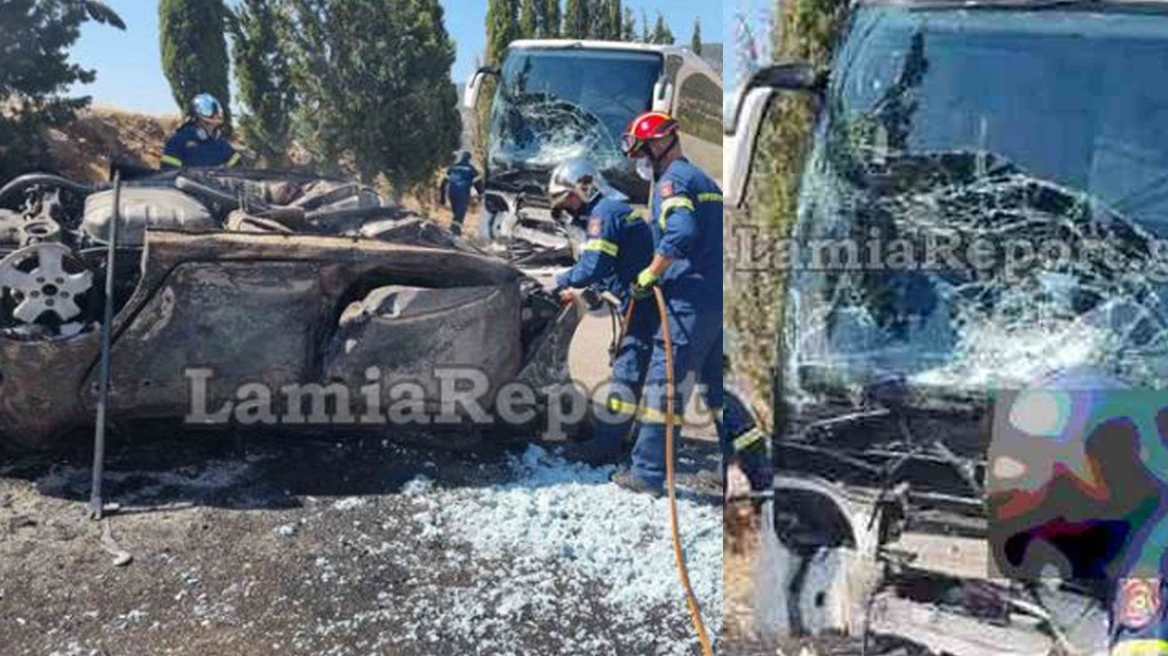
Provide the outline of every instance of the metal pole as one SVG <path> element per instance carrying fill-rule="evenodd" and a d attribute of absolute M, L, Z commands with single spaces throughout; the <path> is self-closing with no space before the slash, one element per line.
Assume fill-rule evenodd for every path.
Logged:
<path fill-rule="evenodd" d="M 115 298 L 115 282 L 116 254 L 120 216 L 121 174 L 117 172 L 114 179 L 112 217 L 108 235 L 107 264 L 105 287 L 105 298 L 103 322 L 101 328 L 101 353 L 94 447 L 94 458 L 92 478 L 92 488 L 88 511 L 89 519 L 102 520 L 105 508 L 102 493 L 104 470 L 107 406 L 110 374 L 110 356 Z"/>

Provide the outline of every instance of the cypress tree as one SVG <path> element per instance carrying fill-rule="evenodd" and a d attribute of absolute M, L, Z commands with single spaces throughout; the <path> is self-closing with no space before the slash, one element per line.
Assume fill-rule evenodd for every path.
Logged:
<path fill-rule="evenodd" d="M 269 166 L 280 166 L 286 163 L 286 155 L 291 138 L 291 116 L 297 101 L 290 79 L 290 73 L 279 36 L 279 26 L 282 16 L 278 5 L 280 0 L 241 0 L 234 12 L 228 13 L 232 36 L 232 55 L 239 98 L 245 113 L 237 120 L 248 146 L 256 152 L 262 164 Z"/>
<path fill-rule="evenodd" d="M 519 30 L 520 36 L 527 39 L 536 38 L 539 31 L 535 0 L 523 0 L 520 13 Z"/>
<path fill-rule="evenodd" d="M 564 18 L 563 37 L 571 39 L 585 39 L 589 37 L 590 33 L 588 5 L 588 0 L 567 0 Z"/>
<path fill-rule="evenodd" d="M 221 0 L 159 0 L 159 23 L 163 71 L 171 87 L 175 103 L 185 111 L 194 95 L 205 92 L 214 95 L 223 106 L 227 121 L 230 126 L 230 99 L 229 64 L 225 31 L 226 10 Z"/>
<path fill-rule="evenodd" d="M 91 1 L 2 0 L 0 4 L 0 50 L 3 54 L 3 63 L 0 67 L 0 96 L 12 111 L 0 111 L 0 182 L 35 169 L 52 168 L 43 134 L 45 129 L 62 125 L 73 119 L 76 112 L 88 106 L 91 98 L 66 95 L 74 85 L 92 83 L 96 78 L 95 72 L 69 61 L 69 50 L 80 36 L 80 28 L 88 19 L 124 30 L 126 26 L 119 16 L 102 3 Z"/>
<path fill-rule="evenodd" d="M 294 88 L 301 103 L 296 118 L 304 144 L 319 165 L 328 166 L 341 162 L 367 182 L 384 174 L 396 195 L 429 183 L 435 170 L 449 162 L 450 155 L 461 143 L 461 120 L 457 108 L 457 93 L 450 79 L 456 51 L 445 26 L 443 8 L 438 0 L 287 0 L 293 10 L 286 37 Z"/>

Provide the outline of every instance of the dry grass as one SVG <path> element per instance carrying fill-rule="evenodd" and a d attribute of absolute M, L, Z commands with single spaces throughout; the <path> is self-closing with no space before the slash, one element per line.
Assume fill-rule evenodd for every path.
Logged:
<path fill-rule="evenodd" d="M 107 179 L 109 163 L 114 158 L 128 159 L 146 166 L 157 167 L 166 140 L 181 122 L 179 116 L 154 116 L 131 113 L 112 108 L 98 107 L 81 112 L 74 121 L 58 129 L 52 129 L 47 133 L 52 158 L 60 174 L 74 179 L 92 181 Z"/>

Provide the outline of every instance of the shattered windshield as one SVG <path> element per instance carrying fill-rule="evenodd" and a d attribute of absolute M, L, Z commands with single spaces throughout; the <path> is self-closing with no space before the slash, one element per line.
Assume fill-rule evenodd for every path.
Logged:
<path fill-rule="evenodd" d="M 873 6 L 859 10 L 849 38 L 837 58 L 816 145 L 804 177 L 799 219 L 788 260 L 792 270 L 790 343 L 798 381 L 844 377 L 849 386 L 892 373 L 922 386 L 972 390 L 1020 386 L 1069 369 L 1091 368 L 1142 386 L 1162 388 L 1168 380 L 1168 248 L 1160 241 L 1168 238 L 1168 85 L 1161 84 L 1163 63 L 1168 60 L 1168 16 L 1067 10 L 926 10 Z"/>
<path fill-rule="evenodd" d="M 593 159 L 613 184 L 627 194 L 642 186 L 631 163 L 621 154 L 620 136 L 633 118 L 650 108 L 653 89 L 662 72 L 663 62 L 660 54 L 626 51 L 513 49 L 506 57 L 491 118 L 490 164 L 496 170 L 549 168 L 568 157 L 585 155 Z"/>

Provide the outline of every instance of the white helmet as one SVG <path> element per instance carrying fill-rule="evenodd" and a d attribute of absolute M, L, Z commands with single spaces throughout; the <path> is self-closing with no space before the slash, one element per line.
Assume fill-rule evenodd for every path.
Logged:
<path fill-rule="evenodd" d="M 570 193 L 575 193 L 585 203 L 589 203 L 596 199 L 607 186 L 597 167 L 588 159 L 581 157 L 574 157 L 564 161 L 556 167 L 552 174 L 548 189 L 548 194 L 553 207 L 560 207 Z"/>

